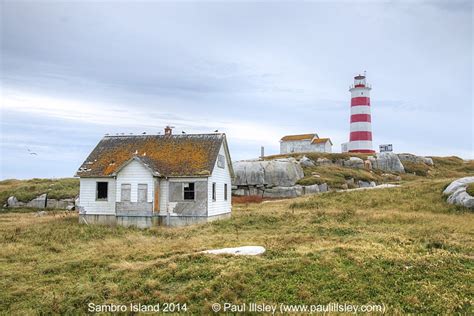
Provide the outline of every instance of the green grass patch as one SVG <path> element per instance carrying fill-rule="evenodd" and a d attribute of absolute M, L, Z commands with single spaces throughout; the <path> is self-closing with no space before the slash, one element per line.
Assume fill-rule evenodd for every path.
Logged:
<path fill-rule="evenodd" d="M 468 185 L 466 189 L 466 191 L 470 196 L 474 196 L 474 183 L 472 183 Z"/>
<path fill-rule="evenodd" d="M 42 194 L 47 193 L 49 199 L 56 199 L 75 198 L 79 193 L 79 179 L 75 178 L 49 179 L 38 179 L 25 180 L 19 180 L 11 179 L 0 181 L 0 202 L 2 205 L 6 203 L 7 199 L 11 196 L 15 196 L 20 201 L 27 202 Z"/>
<path fill-rule="evenodd" d="M 371 171 L 364 169 L 360 169 L 344 167 L 337 165 L 325 165 L 323 166 L 304 168 L 305 177 L 299 180 L 296 184 L 304 185 L 308 185 L 326 183 L 328 184 L 330 188 L 342 188 L 345 183 L 346 185 L 346 180 L 352 179 L 356 182 L 360 180 L 369 182 L 371 181 L 380 182 L 384 180 L 379 171 Z"/>
<path fill-rule="evenodd" d="M 431 169 L 427 164 L 408 161 L 404 161 L 403 164 L 406 173 L 410 173 L 419 176 L 424 176 L 424 177 L 428 176 Z"/>

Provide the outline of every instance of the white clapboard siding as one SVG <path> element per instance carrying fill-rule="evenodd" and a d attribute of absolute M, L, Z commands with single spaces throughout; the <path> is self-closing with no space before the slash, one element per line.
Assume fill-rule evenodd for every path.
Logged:
<path fill-rule="evenodd" d="M 115 214 L 115 199 L 116 195 L 115 191 L 115 179 L 111 178 L 80 178 L 80 199 L 79 204 L 87 214 Z M 108 197 L 107 201 L 96 201 L 96 192 L 97 182 L 108 182 Z"/>
<path fill-rule="evenodd" d="M 219 154 L 224 156 L 226 160 L 224 164 L 225 168 L 221 168 L 217 166 L 217 160 L 212 174 L 208 181 L 208 216 L 212 216 L 226 213 L 231 212 L 231 177 L 227 159 L 228 159 L 225 153 L 224 145 L 222 145 Z M 212 196 L 212 183 L 216 183 L 216 201 L 213 201 Z M 227 184 L 228 195 L 227 202 L 224 198 L 224 184 Z"/>
<path fill-rule="evenodd" d="M 325 144 L 325 152 L 330 153 L 332 152 L 332 146 L 330 142 L 328 140 Z"/>
<path fill-rule="evenodd" d="M 147 184 L 147 202 L 153 202 L 154 194 L 154 179 L 149 169 L 146 168 L 143 164 L 136 160 L 132 160 L 132 161 L 118 172 L 116 179 L 116 198 L 117 202 L 121 202 L 121 184 L 131 184 L 131 202 L 137 202 L 138 198 L 138 184 Z"/>

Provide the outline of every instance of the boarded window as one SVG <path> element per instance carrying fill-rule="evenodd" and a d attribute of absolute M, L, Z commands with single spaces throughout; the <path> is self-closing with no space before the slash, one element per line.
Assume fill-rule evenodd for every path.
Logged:
<path fill-rule="evenodd" d="M 194 200 L 195 198 L 195 183 L 184 183 L 183 186 L 183 192 L 184 200 Z"/>
<path fill-rule="evenodd" d="M 107 200 L 108 198 L 108 182 L 97 182 L 97 190 L 96 194 L 97 200 Z"/>
<path fill-rule="evenodd" d="M 226 184 L 224 184 L 224 198 L 227 202 L 228 196 L 228 185 Z"/>
<path fill-rule="evenodd" d="M 146 184 L 138 184 L 138 197 L 137 201 L 140 203 L 147 202 L 147 193 L 148 185 Z"/>
<path fill-rule="evenodd" d="M 121 201 L 124 202 L 130 202 L 131 200 L 131 184 L 121 184 Z"/>
<path fill-rule="evenodd" d="M 223 155 L 218 155 L 217 167 L 218 166 L 220 168 L 225 168 L 225 156 Z"/>
<path fill-rule="evenodd" d="M 216 183 L 212 183 L 212 200 L 215 201 L 216 201 Z"/>

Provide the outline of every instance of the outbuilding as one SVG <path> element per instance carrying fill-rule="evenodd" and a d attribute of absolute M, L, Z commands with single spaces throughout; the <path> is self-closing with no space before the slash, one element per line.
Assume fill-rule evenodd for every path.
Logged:
<path fill-rule="evenodd" d="M 313 152 L 317 152 L 332 153 L 332 143 L 330 138 L 320 138 L 315 132 L 310 134 L 286 135 L 280 141 L 280 154 L 303 153 Z"/>
<path fill-rule="evenodd" d="M 79 200 L 80 222 L 88 224 L 104 224 L 145 227 L 156 225 L 177 226 L 231 217 L 231 182 L 233 171 L 226 135 L 221 133 L 172 135 L 171 129 L 167 128 L 164 135 L 148 135 L 106 136 L 102 139 L 77 171 L 76 176 L 80 178 L 80 193 Z"/>

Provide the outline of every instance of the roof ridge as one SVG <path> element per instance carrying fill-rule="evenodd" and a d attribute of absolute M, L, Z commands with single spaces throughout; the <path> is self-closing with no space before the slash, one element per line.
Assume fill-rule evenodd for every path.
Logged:
<path fill-rule="evenodd" d="M 196 136 L 223 136 L 226 134 L 224 133 L 199 133 L 197 134 L 174 134 L 170 135 L 158 134 L 136 134 L 116 135 L 104 135 L 104 138 L 123 137 L 147 137 L 151 136 L 164 137 L 177 137 Z"/>

